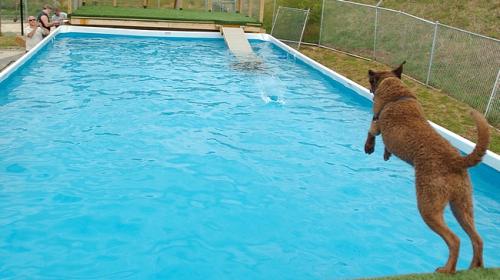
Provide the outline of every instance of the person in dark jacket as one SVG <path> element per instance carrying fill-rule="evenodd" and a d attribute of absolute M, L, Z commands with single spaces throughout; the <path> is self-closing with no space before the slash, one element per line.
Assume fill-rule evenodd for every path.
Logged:
<path fill-rule="evenodd" d="M 52 8 L 50 5 L 46 4 L 43 7 L 42 11 L 38 14 L 37 19 L 37 20 L 40 24 L 40 28 L 41 27 L 47 31 L 48 32 L 44 32 L 47 34 L 49 33 L 52 27 L 56 27 L 60 24 L 57 22 L 50 22 L 49 18 L 49 14 L 52 12 Z"/>

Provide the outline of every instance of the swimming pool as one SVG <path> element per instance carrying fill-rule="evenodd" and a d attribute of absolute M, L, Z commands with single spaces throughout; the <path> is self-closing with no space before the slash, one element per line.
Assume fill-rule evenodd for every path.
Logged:
<path fill-rule="evenodd" d="M 195 38 L 162 36 L 178 33 L 154 33 L 157 37 L 95 34 L 97 29 L 72 29 L 91 33 L 72 32 L 60 33 L 1 83 L 0 108 L 0 227 L 0 278 L 73 278 L 276 279 L 339 279 L 432 271 L 446 260 L 447 252 L 444 242 L 424 225 L 416 208 L 412 168 L 395 158 L 383 162 L 381 145 L 373 156 L 364 155 L 363 145 L 371 115 L 371 102 L 354 91 L 356 86 L 334 80 L 268 41 L 252 40 L 252 47 L 264 61 L 263 70 L 242 70 L 217 35 L 200 36 L 194 33 L 183 33 Z M 470 170 L 474 186 L 477 227 L 485 242 L 485 262 L 488 267 L 500 266 L 500 212 L 499 171 L 484 165 Z M 463 241 L 458 268 L 466 269 L 471 257 L 470 243 L 448 211 L 446 220 Z"/>

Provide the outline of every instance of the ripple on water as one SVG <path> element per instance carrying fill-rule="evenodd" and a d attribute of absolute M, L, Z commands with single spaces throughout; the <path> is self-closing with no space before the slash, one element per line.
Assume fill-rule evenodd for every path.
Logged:
<path fill-rule="evenodd" d="M 447 258 L 445 244 L 424 225 L 417 210 L 412 169 L 394 157 L 384 163 L 382 142 L 372 156 L 365 155 L 363 145 L 371 113 L 369 102 L 300 63 L 292 56 L 265 42 L 251 42 L 256 54 L 263 58 L 263 66 L 250 70 L 239 68 L 222 40 L 170 39 L 78 34 L 60 36 L 31 62 L 2 82 L 0 98 L 0 226 L 0 278 L 61 278 L 108 279 L 135 278 L 222 279 L 327 279 L 352 278 L 432 271 Z M 475 194 L 477 227 L 485 242 L 485 259 L 488 266 L 500 266 L 498 253 L 500 220 L 497 171 L 492 173 L 483 167 L 471 170 Z M 466 268 L 472 253 L 467 238 L 447 210 L 446 220 L 463 241 L 459 268 Z"/>

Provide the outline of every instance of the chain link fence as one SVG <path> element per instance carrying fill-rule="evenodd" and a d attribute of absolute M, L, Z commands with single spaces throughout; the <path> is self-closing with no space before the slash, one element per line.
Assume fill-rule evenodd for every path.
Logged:
<path fill-rule="evenodd" d="M 486 115 L 490 116 L 491 121 L 496 124 L 500 123 L 500 74 L 500 70 L 499 70 L 496 78 L 495 85 L 490 96 L 486 109 Z"/>
<path fill-rule="evenodd" d="M 295 49 L 299 49 L 302 39 L 309 14 L 309 10 L 297 9 L 298 8 L 281 7 L 281 6 L 277 9 L 271 32 L 272 36 L 283 41 Z"/>
<path fill-rule="evenodd" d="M 493 126 L 500 127 L 500 98 L 497 93 L 499 89 L 498 75 L 500 67 L 500 40 L 495 39 L 424 19 L 402 12 L 375 6 L 337 0 L 323 0 L 323 8 L 320 32 L 319 45 L 340 50 L 382 62 L 391 65 L 397 65 L 406 59 L 405 73 L 428 85 L 442 89 L 456 99 L 468 104 L 485 115 Z"/>
<path fill-rule="evenodd" d="M 397 65 L 406 60 L 405 73 L 421 81 L 425 81 L 427 75 L 429 62 L 431 54 L 431 49 L 433 40 L 434 26 L 433 22 L 424 21 L 401 12 L 395 12 L 391 10 L 379 8 L 374 8 L 377 14 L 374 34 L 373 59 L 389 65 Z"/>
<path fill-rule="evenodd" d="M 266 0 L 264 21 L 264 25 L 268 31 L 271 30 L 277 11 L 279 7 L 287 7 L 300 9 L 305 10 L 309 10 L 307 25 L 305 26 L 303 38 L 303 42 L 314 43 L 314 44 L 318 43 L 318 39 L 319 35 L 322 7 L 322 0 L 299 0 L 301 1 L 293 0 Z"/>
<path fill-rule="evenodd" d="M 192 10 L 212 12 L 240 13 L 247 16 L 257 18 L 259 17 L 261 8 L 260 0 L 176 0 L 99 0 L 72 0 L 72 9 L 75 10 L 83 6 L 109 6 L 129 8 L 152 8 Z"/>
<path fill-rule="evenodd" d="M 480 111 L 486 114 L 491 123 L 500 126 L 500 110 L 491 110 L 486 113 L 486 108 L 491 95 L 495 92 L 493 89 L 496 81 L 496 77 L 500 67 L 500 41 L 444 25 L 438 24 L 437 27 L 436 41 L 434 49 L 434 55 L 430 69 L 428 84 L 444 89 L 455 98 L 468 104 Z M 498 99 L 493 98 L 493 108 L 499 108 Z"/>
<path fill-rule="evenodd" d="M 67 1 L 51 0 L 46 1 L 40 0 L 22 0 L 22 14 L 21 11 L 21 4 L 20 0 L 0 0 L 0 34 L 7 35 L 18 35 L 22 33 L 21 30 L 27 25 L 26 21 L 29 16 L 37 16 L 41 11 L 43 5 L 48 4 L 52 5 L 54 7 L 58 7 L 62 10 L 66 12 L 68 3 Z"/>
<path fill-rule="evenodd" d="M 365 57 L 370 57 L 373 55 L 375 20 L 376 13 L 374 7 L 366 5 L 338 5 L 333 1 L 324 1 L 320 33 L 319 44 L 326 47 L 335 48 L 347 52 L 356 54 Z"/>

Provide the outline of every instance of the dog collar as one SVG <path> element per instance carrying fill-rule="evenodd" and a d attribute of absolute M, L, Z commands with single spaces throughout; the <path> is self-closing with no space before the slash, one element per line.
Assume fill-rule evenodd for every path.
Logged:
<path fill-rule="evenodd" d="M 393 103 L 410 99 L 416 99 L 415 97 L 411 96 L 404 96 L 395 100 L 388 102 L 382 107 L 380 111 L 373 116 L 372 121 L 376 121 L 378 120 L 380 115 L 387 105 Z"/>

